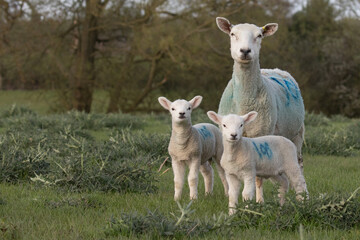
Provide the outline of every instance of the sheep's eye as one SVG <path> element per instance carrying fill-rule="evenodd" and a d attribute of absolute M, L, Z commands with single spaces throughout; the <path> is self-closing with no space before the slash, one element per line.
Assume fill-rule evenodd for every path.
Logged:
<path fill-rule="evenodd" d="M 263 36 L 260 34 L 256 37 L 261 38 Z"/>
<path fill-rule="evenodd" d="M 172 108 L 170 109 L 173 111 L 176 109 Z"/>
<path fill-rule="evenodd" d="M 243 127 L 243 124 L 241 124 L 240 127 Z"/>
<path fill-rule="evenodd" d="M 223 126 L 224 127 L 226 128 L 226 125 L 224 123 Z"/>
<path fill-rule="evenodd" d="M 186 110 L 191 110 L 191 107 L 190 107 Z"/>
<path fill-rule="evenodd" d="M 235 34 L 234 33 L 230 33 L 231 36 L 235 36 Z"/>

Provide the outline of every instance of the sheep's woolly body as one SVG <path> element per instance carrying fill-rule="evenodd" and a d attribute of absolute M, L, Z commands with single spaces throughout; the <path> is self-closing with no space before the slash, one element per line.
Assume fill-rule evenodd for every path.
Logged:
<path fill-rule="evenodd" d="M 197 124 L 193 126 L 180 126 L 173 124 L 171 137 L 168 149 L 171 156 L 172 160 L 181 161 L 185 161 L 194 158 L 201 158 L 201 165 L 218 154 L 221 156 L 223 150 L 222 145 L 221 134 L 218 128 L 211 124 L 201 123 L 203 124 Z"/>
<path fill-rule="evenodd" d="M 221 161 L 221 166 L 224 168 L 229 186 L 229 200 L 230 214 L 234 213 L 234 207 L 236 206 L 239 193 L 239 182 L 244 181 L 244 188 L 242 195 L 244 200 L 252 199 L 255 193 L 255 177 L 270 178 L 280 183 L 279 195 L 281 204 L 285 201 L 284 196 L 288 189 L 288 179 L 294 188 L 297 194 L 299 199 L 301 199 L 301 193 L 307 192 L 306 184 L 297 160 L 297 154 L 295 145 L 289 140 L 280 136 L 263 136 L 265 137 L 251 138 L 242 137 L 237 143 L 229 143 L 224 139 L 224 152 Z"/>
<path fill-rule="evenodd" d="M 211 193 L 213 189 L 213 180 L 214 176 L 212 167 L 209 161 L 213 158 L 215 159 L 219 175 L 224 186 L 226 196 L 228 192 L 228 184 L 227 184 L 224 171 L 220 164 L 220 160 L 223 152 L 222 137 L 220 130 L 215 126 L 211 124 L 203 123 L 192 126 L 191 119 L 191 114 L 192 110 L 198 107 L 202 100 L 202 96 L 197 96 L 188 102 L 188 101 L 181 99 L 172 102 L 162 96 L 158 99 L 160 104 L 172 114 L 172 132 L 168 149 L 170 155 L 172 159 L 172 166 L 174 174 L 174 180 L 175 190 L 174 199 L 178 200 L 181 198 L 184 181 L 186 164 L 189 168 L 188 180 L 190 191 L 190 199 L 197 199 L 197 193 L 198 177 L 199 169 L 204 178 L 206 193 Z"/>
<path fill-rule="evenodd" d="M 259 114 L 258 118 L 245 129 L 244 135 L 250 137 L 254 137 L 272 134 L 283 136 L 292 140 L 299 134 L 303 127 L 305 113 L 304 106 L 300 91 L 298 85 L 292 76 L 287 72 L 276 69 L 264 69 L 260 70 L 259 64 L 254 63 L 250 68 L 246 69 L 242 68 L 238 63 L 234 63 L 234 72 L 232 78 L 229 82 L 222 96 L 219 107 L 219 114 L 224 115 L 232 113 L 242 115 L 250 111 L 257 111 Z"/>
<path fill-rule="evenodd" d="M 181 196 L 184 182 L 184 175 L 185 165 L 188 165 L 190 169 L 188 177 L 190 192 L 190 199 L 197 199 L 198 172 L 199 168 L 204 178 L 205 184 L 205 189 L 206 193 L 211 193 L 213 189 L 213 171 L 209 162 L 213 157 L 216 162 L 219 175 L 223 183 L 226 196 L 228 193 L 228 186 L 225 178 L 225 174 L 220 164 L 220 160 L 223 152 L 222 139 L 220 130 L 214 125 L 205 123 L 193 125 L 192 127 L 190 122 L 179 125 L 173 123 L 172 128 L 172 133 L 168 149 L 172 162 L 174 174 L 175 190 L 175 200 L 179 200 Z"/>

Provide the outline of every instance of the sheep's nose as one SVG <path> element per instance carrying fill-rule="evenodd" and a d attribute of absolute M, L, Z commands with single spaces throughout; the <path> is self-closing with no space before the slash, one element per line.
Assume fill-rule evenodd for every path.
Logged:
<path fill-rule="evenodd" d="M 234 140 L 235 138 L 236 140 L 237 134 L 230 134 Z"/>
<path fill-rule="evenodd" d="M 185 112 L 179 112 L 180 115 L 183 116 L 185 115 Z"/>
<path fill-rule="evenodd" d="M 245 56 L 249 54 L 251 51 L 251 49 L 240 49 L 240 52 L 244 54 Z"/>

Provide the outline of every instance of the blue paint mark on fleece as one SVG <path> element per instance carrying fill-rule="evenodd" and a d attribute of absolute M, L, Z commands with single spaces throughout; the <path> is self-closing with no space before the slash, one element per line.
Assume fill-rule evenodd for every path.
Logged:
<path fill-rule="evenodd" d="M 284 79 L 282 79 L 284 83 L 284 84 L 278 80 L 278 79 L 274 77 L 270 77 L 270 79 L 274 80 L 277 83 L 284 89 L 286 96 L 286 98 L 287 100 L 285 105 L 288 106 L 289 106 L 290 102 L 290 95 L 296 101 L 298 101 L 300 97 L 299 89 L 298 88 L 295 83 L 290 80 Z"/>
<path fill-rule="evenodd" d="M 262 144 L 261 143 L 259 148 L 256 143 L 253 140 L 252 143 L 254 147 L 260 158 L 261 160 L 265 155 L 268 159 L 272 159 L 273 154 L 271 149 L 268 143 L 266 142 Z"/>
<path fill-rule="evenodd" d="M 206 139 L 210 137 L 212 137 L 212 133 L 204 126 L 200 127 L 202 128 L 197 129 L 203 138 Z"/>

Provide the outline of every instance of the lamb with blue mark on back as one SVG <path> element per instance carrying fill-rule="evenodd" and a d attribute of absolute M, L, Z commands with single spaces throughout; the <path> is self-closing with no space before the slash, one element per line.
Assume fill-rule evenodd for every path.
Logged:
<path fill-rule="evenodd" d="M 224 151 L 221 160 L 221 165 L 225 171 L 226 178 L 229 185 L 229 214 L 235 213 L 235 208 L 238 201 L 238 197 L 242 180 L 244 183 L 244 188 L 242 194 L 243 200 L 250 200 L 254 197 L 255 191 L 255 177 L 269 178 L 281 184 L 279 190 L 280 204 L 282 205 L 285 200 L 285 194 L 288 190 L 289 185 L 289 181 L 295 190 L 298 200 L 302 200 L 302 193 L 308 194 L 306 183 L 299 164 L 297 160 L 297 153 L 296 146 L 291 141 L 284 137 L 280 136 L 265 136 L 254 138 L 241 137 L 245 127 L 256 118 L 257 112 L 253 111 L 242 116 L 231 114 L 224 116 L 219 115 L 212 111 L 208 111 L 208 116 L 211 120 L 219 125 L 222 131 Z"/>
<path fill-rule="evenodd" d="M 176 201 L 181 198 L 184 181 L 186 164 L 189 168 L 188 180 L 190 191 L 190 199 L 197 199 L 198 175 L 199 169 L 204 178 L 205 184 L 205 193 L 208 194 L 212 193 L 213 187 L 214 176 L 212 167 L 209 161 L 214 158 L 216 163 L 217 169 L 225 190 L 225 195 L 228 195 L 228 184 L 227 184 L 224 171 L 220 164 L 220 160 L 223 152 L 222 139 L 220 130 L 212 124 L 202 123 L 192 126 L 191 119 L 192 110 L 198 107 L 202 100 L 202 96 L 195 96 L 192 100 L 188 101 L 181 99 L 172 102 L 164 97 L 159 97 L 158 100 L 161 105 L 171 113 L 172 119 L 172 132 L 168 150 L 172 160 L 172 166 L 174 174 L 174 183 L 175 191 L 174 198 Z"/>

